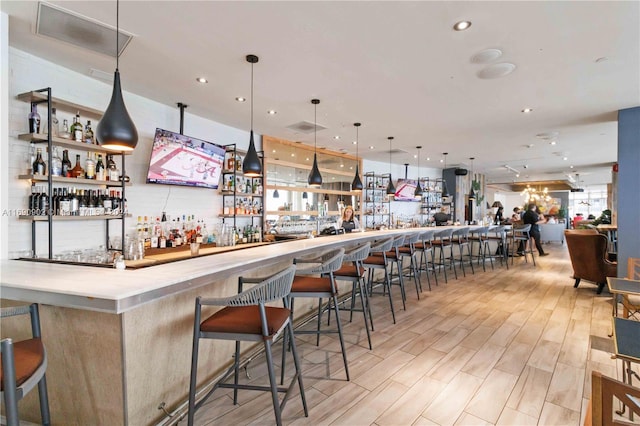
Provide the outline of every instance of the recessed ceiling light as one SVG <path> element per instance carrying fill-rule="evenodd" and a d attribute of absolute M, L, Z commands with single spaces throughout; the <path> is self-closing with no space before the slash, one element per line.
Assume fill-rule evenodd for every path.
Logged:
<path fill-rule="evenodd" d="M 511 63 L 499 63 L 491 65 L 484 68 L 477 73 L 477 76 L 482 79 L 493 79 L 503 77 L 508 75 L 516 69 L 516 65 Z"/>
<path fill-rule="evenodd" d="M 334 136 L 335 141 L 336 140 L 339 140 L 341 138 L 339 137 L 341 136 L 338 135 Z"/>
<path fill-rule="evenodd" d="M 357 141 L 353 141 L 353 143 L 352 141 L 353 145 L 357 145 Z"/>
<path fill-rule="evenodd" d="M 200 83 L 208 83 L 208 80 L 206 78 L 202 77 L 198 77 L 197 79 L 196 77 L 196 81 Z"/>
<path fill-rule="evenodd" d="M 276 150 L 274 149 L 273 148 L 272 153 L 276 153 Z"/>
<path fill-rule="evenodd" d="M 307 156 L 306 161 L 309 161 L 309 157 L 308 158 Z"/>
<path fill-rule="evenodd" d="M 341 164 L 340 167 L 343 168 L 344 166 L 344 164 Z"/>
<path fill-rule="evenodd" d="M 372 150 L 374 149 L 374 146 L 370 146 L 369 149 Z"/>
<path fill-rule="evenodd" d="M 430 157 L 427 157 L 427 161 L 430 161 Z"/>
<path fill-rule="evenodd" d="M 416 159 L 414 158 L 418 158 L 417 154 L 414 154 L 413 158 Z"/>
<path fill-rule="evenodd" d="M 471 22 L 469 21 L 460 21 L 455 24 L 454 23 L 453 29 L 456 31 L 463 31 L 467 29 L 471 26 Z"/>
<path fill-rule="evenodd" d="M 529 113 L 533 112 L 533 109 L 531 108 L 525 108 L 520 111 L 523 113 Z"/>
<path fill-rule="evenodd" d="M 575 167 L 572 165 L 571 164 L 570 169 L 573 169 Z"/>
<path fill-rule="evenodd" d="M 291 157 L 294 157 L 295 155 L 295 153 L 291 153 Z"/>
<path fill-rule="evenodd" d="M 245 102 L 246 100 L 246 98 L 242 97 L 236 97 L 235 100 L 239 102 Z"/>
<path fill-rule="evenodd" d="M 556 141 L 552 141 L 551 140 L 550 145 L 556 145 L 557 142 Z"/>
<path fill-rule="evenodd" d="M 444 160 L 442 159 L 440 159 L 440 163 L 444 163 Z"/>
<path fill-rule="evenodd" d="M 564 162 L 565 161 L 568 160 L 568 157 L 563 157 Z"/>
<path fill-rule="evenodd" d="M 517 175 L 516 173 L 516 177 L 520 177 L 520 176 L 519 172 Z"/>
<path fill-rule="evenodd" d="M 274 115 L 277 114 L 277 111 L 273 110 L 269 110 L 266 112 L 270 115 Z"/>
<path fill-rule="evenodd" d="M 350 170 L 353 170 L 353 167 L 351 165 Z"/>

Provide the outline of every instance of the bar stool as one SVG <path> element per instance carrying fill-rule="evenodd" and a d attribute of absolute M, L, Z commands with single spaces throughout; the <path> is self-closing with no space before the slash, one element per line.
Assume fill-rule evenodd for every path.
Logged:
<path fill-rule="evenodd" d="M 333 273 L 335 281 L 347 281 L 352 282 L 350 314 L 350 323 L 352 320 L 354 311 L 361 311 L 363 314 L 366 332 L 370 351 L 372 349 L 371 336 L 370 337 L 369 324 L 372 332 L 374 330 L 370 304 L 368 298 L 368 294 L 365 288 L 364 278 L 366 270 L 363 266 L 362 262 L 368 257 L 371 245 L 367 243 L 351 249 L 344 254 L 344 261 L 354 263 L 351 265 L 345 265 Z M 358 294 L 362 305 L 362 309 L 355 309 L 356 294 Z"/>
<path fill-rule="evenodd" d="M 194 332 L 189 395 L 188 425 L 193 426 L 195 412 L 217 388 L 234 388 L 234 404 L 237 404 L 238 389 L 266 391 L 271 391 L 277 426 L 282 424 L 281 413 L 296 382 L 298 383 L 305 416 L 309 417 L 302 379 L 300 364 L 295 345 L 288 298 L 295 272 L 295 266 L 291 266 L 278 273 L 266 278 L 239 278 L 239 295 L 223 298 L 196 298 L 195 307 Z M 200 402 L 195 402 L 199 343 L 201 339 L 211 339 L 232 340 L 236 341 L 234 363 Z M 265 350 L 270 386 L 246 385 L 238 383 L 240 362 L 240 341 L 263 342 Z M 290 337 L 291 346 L 296 372 L 288 387 L 278 387 L 273 366 L 272 344 L 286 328 Z M 223 306 L 223 308 L 209 317 L 201 323 L 202 306 Z M 267 302 L 283 300 L 284 307 L 264 306 Z M 243 283 L 254 283 L 258 285 L 242 292 Z M 233 373 L 235 383 L 222 383 Z M 286 392 L 282 402 L 279 402 L 278 392 Z"/>
<path fill-rule="evenodd" d="M 494 269 L 493 263 L 493 259 L 490 255 L 486 256 L 489 250 L 488 234 L 489 226 L 485 226 L 481 227 L 470 229 L 469 234 L 469 239 L 471 242 L 471 249 L 472 253 L 474 252 L 473 247 L 474 243 L 477 243 L 478 247 L 478 255 L 471 255 L 478 259 L 478 263 L 482 262 L 483 271 L 486 271 L 486 266 L 485 266 L 487 257 L 489 258 L 492 270 Z"/>
<path fill-rule="evenodd" d="M 32 338 L 14 343 L 11 338 L 3 338 L 0 343 L 1 352 L 0 375 L 0 383 L 2 387 L 2 399 L 4 400 L 6 421 L 8 426 L 19 426 L 18 402 L 37 385 L 38 388 L 42 425 L 51 425 L 45 373 L 47 366 L 47 354 L 41 338 L 41 332 L 38 305 L 33 304 L 16 307 L 1 308 L 0 318 L 30 314 Z"/>
<path fill-rule="evenodd" d="M 420 236 L 420 241 L 416 243 L 415 247 L 420 253 L 420 262 L 418 270 L 420 271 L 424 270 L 426 272 L 428 283 L 429 289 L 431 292 L 431 286 L 429 273 L 432 272 L 434 276 L 437 286 L 438 284 L 437 279 L 437 275 L 435 270 L 434 261 L 434 254 L 433 247 L 431 243 L 433 239 L 434 230 L 428 230 L 423 232 Z M 429 255 L 431 258 L 431 266 L 429 266 Z"/>
<path fill-rule="evenodd" d="M 405 237 L 404 245 L 397 248 L 400 256 L 400 271 L 403 271 L 403 262 L 405 257 L 410 257 L 410 269 L 408 275 L 403 275 L 408 277 L 413 278 L 416 289 L 418 300 L 420 299 L 420 293 L 422 289 L 420 277 L 417 266 L 418 266 L 416 255 L 416 250 L 415 245 L 419 240 L 421 234 L 420 232 L 416 232 Z"/>
<path fill-rule="evenodd" d="M 398 282 L 399 287 L 400 287 L 403 305 L 403 309 L 406 310 L 406 295 L 403 276 L 399 248 L 404 245 L 405 237 L 404 235 L 400 235 L 393 238 L 392 248 L 386 252 L 386 257 L 389 264 L 389 281 L 391 285 L 393 285 L 394 279 L 393 266 L 396 265 Z"/>
<path fill-rule="evenodd" d="M 434 248 L 439 248 L 439 260 L 437 264 L 439 268 L 442 267 L 444 271 L 445 283 L 448 283 L 447 272 L 447 260 L 449 264 L 448 266 L 453 269 L 456 280 L 457 278 L 457 273 L 454 260 L 452 240 L 453 228 L 449 228 L 439 231 L 435 231 L 434 236 L 434 240 L 431 242 Z M 449 248 L 450 252 L 449 257 L 445 256 L 445 248 Z"/>
<path fill-rule="evenodd" d="M 291 316 L 293 320 L 294 302 L 296 298 L 318 298 L 317 330 L 296 330 L 293 334 L 317 334 L 316 344 L 319 345 L 320 334 L 337 333 L 339 337 L 347 382 L 350 380 L 346 350 L 342 330 L 337 298 L 338 294 L 334 273 L 342 267 L 345 250 L 342 248 L 330 251 L 318 258 L 303 258 L 293 259 L 297 269 L 289 296 L 291 300 Z M 335 309 L 337 329 L 321 330 L 322 298 L 329 298 L 327 309 Z M 283 349 L 283 361 L 286 348 L 287 337 Z M 305 269 L 305 264 L 312 265 Z M 318 274 L 321 276 L 309 276 L 313 274 Z"/>
<path fill-rule="evenodd" d="M 473 263 L 472 255 L 470 246 L 469 235 L 470 227 L 464 227 L 455 229 L 452 235 L 452 243 L 458 246 L 459 250 L 459 261 L 464 277 L 466 277 L 466 274 L 464 266 L 464 248 L 467 247 L 467 256 L 469 260 L 469 265 L 473 274 L 475 274 Z"/>
<path fill-rule="evenodd" d="M 367 287 L 370 295 L 373 295 L 374 273 L 375 269 L 382 269 L 384 272 L 384 277 L 382 282 L 383 288 L 383 293 L 388 294 L 389 302 L 394 325 L 396 322 L 391 291 L 391 283 L 387 267 L 388 267 L 388 260 L 386 254 L 393 247 L 393 238 L 389 238 L 384 240 L 376 242 L 370 249 L 370 255 L 362 261 L 363 265 L 368 271 Z"/>
<path fill-rule="evenodd" d="M 500 264 L 506 264 L 507 270 L 509 267 L 508 257 L 507 242 L 507 227 L 500 225 L 498 226 L 494 226 L 489 228 L 488 232 L 488 240 L 497 242 L 496 256 L 500 259 Z"/>
<path fill-rule="evenodd" d="M 512 243 L 514 248 L 518 253 L 522 253 L 525 259 L 525 263 L 528 263 L 527 254 L 531 255 L 533 266 L 536 266 L 535 259 L 533 251 L 533 243 L 530 236 L 531 224 L 524 225 L 518 225 L 514 226 L 512 236 Z M 513 263 L 513 256 L 512 258 L 512 265 Z M 522 250 L 519 249 L 522 247 Z"/>

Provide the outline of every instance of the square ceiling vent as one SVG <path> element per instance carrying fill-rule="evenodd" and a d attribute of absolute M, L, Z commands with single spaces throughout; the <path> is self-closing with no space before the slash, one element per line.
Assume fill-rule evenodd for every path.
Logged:
<path fill-rule="evenodd" d="M 305 121 L 301 121 L 301 122 L 293 124 L 286 127 L 299 133 L 309 134 L 314 132 L 314 128 L 318 131 L 326 129 L 327 128 L 323 126 L 312 122 Z"/>
<path fill-rule="evenodd" d="M 48 37 L 86 49 L 113 57 L 117 57 L 116 46 L 116 30 L 111 26 L 44 2 L 40 2 L 38 6 L 36 33 Z M 122 53 L 134 36 L 120 30 L 118 44 L 119 55 Z"/>

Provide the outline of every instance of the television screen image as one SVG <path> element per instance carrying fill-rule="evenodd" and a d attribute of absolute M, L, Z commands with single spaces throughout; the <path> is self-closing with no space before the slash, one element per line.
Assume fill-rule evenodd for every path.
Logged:
<path fill-rule="evenodd" d="M 420 201 L 414 195 L 417 184 L 417 180 L 409 179 L 398 179 L 396 186 L 396 191 L 394 195 L 395 201 Z"/>
<path fill-rule="evenodd" d="M 225 148 L 216 144 L 158 128 L 155 133 L 147 177 L 147 183 L 179 185 L 217 189 L 224 163 L 225 153 Z"/>

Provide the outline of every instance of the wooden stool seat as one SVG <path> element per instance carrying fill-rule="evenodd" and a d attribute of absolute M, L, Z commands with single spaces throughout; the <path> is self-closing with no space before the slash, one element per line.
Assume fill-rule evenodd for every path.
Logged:
<path fill-rule="evenodd" d="M 262 322 L 259 307 L 255 306 L 226 307 L 204 320 L 200 326 L 201 332 L 217 333 L 244 334 L 252 334 L 262 336 Z M 290 315 L 289 309 L 272 307 L 266 306 L 265 310 L 267 322 L 267 328 L 269 335 L 264 337 L 273 339 L 274 335 L 285 325 Z"/>

